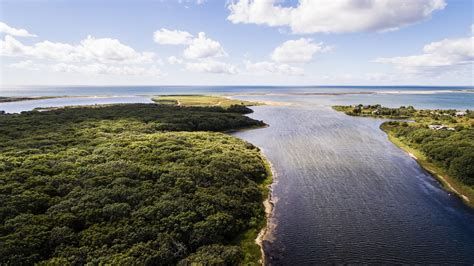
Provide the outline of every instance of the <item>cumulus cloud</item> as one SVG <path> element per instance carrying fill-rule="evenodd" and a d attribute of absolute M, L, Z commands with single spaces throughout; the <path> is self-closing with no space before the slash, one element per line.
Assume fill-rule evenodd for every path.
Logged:
<path fill-rule="evenodd" d="M 171 56 L 167 58 L 168 63 L 173 65 L 178 64 L 182 64 L 183 62 L 183 60 L 179 58 L 178 58 L 175 56 Z"/>
<path fill-rule="evenodd" d="M 185 58 L 190 59 L 199 59 L 213 57 L 218 57 L 227 55 L 220 43 L 216 41 L 206 37 L 205 32 L 199 32 L 198 37 L 193 39 L 188 47 L 184 50 L 183 54 Z"/>
<path fill-rule="evenodd" d="M 164 44 L 175 45 L 188 44 L 190 43 L 193 37 L 189 32 L 177 30 L 170 30 L 162 28 L 161 30 L 155 31 L 153 37 L 154 37 L 154 41 L 159 44 Z"/>
<path fill-rule="evenodd" d="M 294 76 L 300 76 L 304 75 L 304 69 L 297 67 L 291 66 L 287 64 L 281 64 L 273 62 L 266 61 L 258 62 L 254 63 L 250 61 L 246 61 L 245 63 L 247 71 L 252 74 L 274 74 Z"/>
<path fill-rule="evenodd" d="M 3 33 L 14 36 L 23 37 L 37 37 L 37 35 L 29 33 L 27 30 L 23 29 L 19 29 L 11 27 L 5 23 L 4 22 L 0 22 L 0 32 Z"/>
<path fill-rule="evenodd" d="M 212 60 L 202 60 L 198 62 L 190 62 L 186 63 L 186 69 L 193 71 L 202 72 L 214 73 L 225 74 L 237 74 L 238 70 L 234 65 L 221 62 Z"/>
<path fill-rule="evenodd" d="M 187 45 L 183 52 L 183 58 L 190 60 L 199 60 L 208 58 L 228 56 L 227 55 L 222 46 L 219 42 L 207 37 L 204 32 L 199 32 L 195 38 L 191 33 L 185 31 L 175 30 L 160 29 L 154 33 L 154 38 L 155 42 L 162 44 Z M 173 56 L 168 58 L 168 62 L 171 64 L 179 64 L 183 63 L 183 60 Z"/>
<path fill-rule="evenodd" d="M 26 60 L 24 61 L 23 61 L 15 63 L 9 65 L 9 67 L 14 68 L 20 69 L 35 70 L 35 71 L 39 70 L 45 66 L 43 65 L 34 63 L 34 62 L 30 60 Z"/>
<path fill-rule="evenodd" d="M 0 55 L 5 56 L 17 56 L 38 59 L 45 59 L 66 62 L 73 62 L 94 61 L 104 63 L 151 63 L 155 54 L 148 52 L 140 53 L 128 46 L 115 39 L 105 38 L 97 39 L 91 36 L 81 41 L 79 45 L 73 45 L 64 43 L 45 41 L 36 43 L 31 46 L 25 45 L 10 35 L 6 35 L 4 40 L 0 40 Z"/>
<path fill-rule="evenodd" d="M 175 56 L 171 56 L 167 58 L 168 63 L 174 65 L 184 65 L 187 70 L 201 72 L 227 74 L 237 74 L 238 70 L 234 65 L 218 61 L 213 58 L 228 56 L 219 42 L 212 39 L 208 38 L 204 32 L 199 32 L 196 38 L 186 31 L 160 29 L 162 30 L 155 32 L 154 37 L 156 42 L 162 44 L 186 44 L 187 46 L 183 52 L 183 59 Z"/>
<path fill-rule="evenodd" d="M 245 23 L 262 24 L 270 26 L 289 26 L 293 32 L 302 34 L 311 33 L 331 33 L 396 30 L 401 27 L 416 23 L 429 18 L 435 11 L 444 9 L 446 5 L 445 0 L 418 0 L 414 1 L 400 0 L 299 0 L 298 5 L 294 7 L 287 7 L 278 4 L 279 0 L 241 0 L 230 3 L 228 7 L 230 11 L 228 18 L 232 23 Z"/>
<path fill-rule="evenodd" d="M 82 65 L 61 63 L 53 64 L 41 64 L 35 63 L 30 60 L 26 60 L 18 63 L 10 64 L 9 67 L 20 69 L 35 70 L 44 70 L 56 72 L 75 73 L 101 75 L 131 76 L 163 76 L 162 72 L 154 66 L 150 67 L 124 66 L 112 66 L 104 64 L 99 63 L 95 63 Z"/>
<path fill-rule="evenodd" d="M 450 70 L 460 66 L 471 65 L 474 63 L 474 35 L 466 38 L 450 39 L 446 39 L 436 42 L 434 42 L 424 46 L 422 54 L 417 55 L 394 57 L 381 57 L 374 60 L 376 63 L 390 64 L 394 66 L 398 69 L 408 73 L 426 73 Z"/>
<path fill-rule="evenodd" d="M 328 46 L 323 45 L 323 43 L 313 43 L 311 39 L 301 38 L 297 40 L 290 40 L 285 42 L 274 50 L 271 56 L 272 60 L 281 63 L 305 63 L 311 61 L 315 53 L 321 53 L 330 51 L 332 48 Z"/>

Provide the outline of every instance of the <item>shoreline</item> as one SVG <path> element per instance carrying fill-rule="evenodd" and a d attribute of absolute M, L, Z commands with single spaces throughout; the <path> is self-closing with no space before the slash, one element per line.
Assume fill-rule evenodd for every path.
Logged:
<path fill-rule="evenodd" d="M 273 191 L 272 186 L 275 182 L 276 177 L 276 173 L 272 164 L 265 155 L 263 151 L 260 151 L 262 158 L 265 162 L 268 174 L 267 179 L 270 183 L 268 184 L 264 184 L 264 193 L 267 193 L 265 200 L 263 202 L 265 213 L 265 223 L 259 232 L 254 242 L 260 247 L 261 257 L 260 261 L 261 265 L 265 265 L 266 257 L 264 247 L 264 241 L 267 235 L 271 228 L 271 219 L 273 215 L 274 203 L 272 199 L 272 195 Z"/>
<path fill-rule="evenodd" d="M 390 142 L 403 151 L 408 154 L 411 158 L 415 160 L 420 167 L 429 174 L 437 181 L 441 184 L 443 189 L 459 198 L 469 207 L 474 208 L 474 201 L 468 196 L 458 190 L 464 190 L 461 184 L 457 182 L 451 177 L 447 176 L 442 169 L 431 163 L 426 162 L 421 156 L 417 156 L 413 153 L 418 153 L 424 156 L 421 152 L 403 143 L 391 134 L 385 130 L 381 129 L 387 136 Z"/>

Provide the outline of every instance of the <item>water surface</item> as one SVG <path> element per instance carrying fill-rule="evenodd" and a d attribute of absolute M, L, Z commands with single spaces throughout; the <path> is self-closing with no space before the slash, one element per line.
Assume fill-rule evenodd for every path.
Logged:
<path fill-rule="evenodd" d="M 0 103 L 0 110 L 12 113 L 31 110 L 38 107 L 58 107 L 72 105 L 84 105 L 122 103 L 149 103 L 152 95 L 181 94 L 195 94 L 238 95 L 242 98 L 267 99 L 282 101 L 290 99 L 308 104 L 330 105 L 339 104 L 356 104 L 360 103 L 369 104 L 381 104 L 391 107 L 397 107 L 401 105 L 412 105 L 419 108 L 466 109 L 474 109 L 474 92 L 472 87 L 428 87 L 392 86 L 378 87 L 356 86 L 322 87 L 283 87 L 261 86 L 196 86 L 192 87 L 186 86 L 142 86 L 126 87 L 114 86 L 92 87 L 34 87 L 0 88 L 0 96 L 77 96 L 69 98 L 60 98 L 4 103 Z M 325 94 L 340 94 L 338 95 L 323 95 Z M 317 103 L 312 100 L 317 99 Z"/>
<path fill-rule="evenodd" d="M 270 127 L 239 132 L 234 135 L 261 147 L 276 171 L 276 182 L 273 186 L 274 214 L 270 222 L 276 226 L 267 236 L 264 246 L 269 263 L 275 265 L 301 265 L 339 263 L 373 263 L 470 264 L 474 264 L 474 212 L 463 204 L 459 199 L 448 193 L 410 157 L 391 143 L 379 128 L 381 119 L 351 117 L 334 111 L 317 97 L 287 97 L 281 100 L 299 103 L 292 106 L 257 106 L 251 117 L 265 121 Z"/>
<path fill-rule="evenodd" d="M 88 105 L 110 104 L 129 103 L 151 103 L 153 102 L 149 96 L 104 96 L 102 97 L 74 97 L 56 98 L 48 99 L 32 100 L 0 103 L 0 111 L 4 111 L 7 113 L 19 113 L 23 111 L 30 111 L 36 108 L 59 107 L 69 106 Z"/>

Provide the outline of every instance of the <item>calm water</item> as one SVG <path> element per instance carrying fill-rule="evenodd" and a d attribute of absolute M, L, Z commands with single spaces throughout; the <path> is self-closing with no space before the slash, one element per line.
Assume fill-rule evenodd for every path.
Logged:
<path fill-rule="evenodd" d="M 450 90 L 454 91 L 473 90 L 474 87 L 435 87 L 405 86 L 380 86 L 376 87 L 370 86 L 313 86 L 287 87 L 281 86 L 277 87 L 273 86 L 96 86 L 42 87 L 38 86 L 36 87 L 0 87 L 0 96 L 80 96 L 111 95 L 149 95 L 172 94 L 217 94 L 240 93 L 293 93 L 332 92 L 383 91 L 415 91 L 419 92 L 440 91 Z"/>
<path fill-rule="evenodd" d="M 255 107 L 251 117 L 265 121 L 270 127 L 239 132 L 235 135 L 261 147 L 274 167 L 277 182 L 273 184 L 274 214 L 270 224 L 275 225 L 264 244 L 269 263 L 275 265 L 303 265 L 337 263 L 417 263 L 474 264 L 474 211 L 463 205 L 460 200 L 444 191 L 439 184 L 405 153 L 388 141 L 386 135 L 379 129 L 380 119 L 350 117 L 332 110 L 326 103 L 345 101 L 315 97 L 288 97 L 279 99 L 298 104 L 291 106 L 267 106 Z M 404 104 L 392 98 L 393 105 Z M 431 107 L 436 105 L 425 103 Z M 273 97 L 267 100 L 277 100 Z"/>
<path fill-rule="evenodd" d="M 0 103 L 0 111 L 4 111 L 8 113 L 19 113 L 23 111 L 28 111 L 32 110 L 36 108 L 55 107 L 71 106 L 84 105 L 107 104 L 130 103 L 151 103 L 153 102 L 150 97 L 146 96 L 109 96 L 107 97 L 82 97 L 62 98 L 58 98 L 37 100 L 33 100 L 13 102 Z"/>
<path fill-rule="evenodd" d="M 243 99 L 290 102 L 291 106 L 259 106 L 251 116 L 266 122 L 270 127 L 239 132 L 234 134 L 261 147 L 273 165 L 277 175 L 273 185 L 274 215 L 270 222 L 274 226 L 265 242 L 265 249 L 270 265 L 300 265 L 338 263 L 363 263 L 388 264 L 395 263 L 474 264 L 474 211 L 464 206 L 460 200 L 444 191 L 436 181 L 419 167 L 415 161 L 388 141 L 384 133 L 378 128 L 382 120 L 350 117 L 332 110 L 329 105 L 337 104 L 380 103 L 387 106 L 412 105 L 418 108 L 439 108 L 474 109 L 474 93 L 462 92 L 463 87 L 449 93 L 443 88 L 369 88 L 365 87 L 333 88 L 211 87 L 140 87 L 133 89 L 104 87 L 76 88 L 44 88 L 40 90 L 0 90 L 0 96 L 61 95 L 116 95 L 121 97 L 79 98 L 70 98 L 0 104 L 0 110 L 19 112 L 37 107 L 124 102 L 150 102 L 150 97 L 135 95 L 180 94 L 231 94 L 272 93 L 264 96 L 237 96 Z M 396 94 L 301 95 L 291 93 L 356 92 L 360 91 L 401 92 Z"/>

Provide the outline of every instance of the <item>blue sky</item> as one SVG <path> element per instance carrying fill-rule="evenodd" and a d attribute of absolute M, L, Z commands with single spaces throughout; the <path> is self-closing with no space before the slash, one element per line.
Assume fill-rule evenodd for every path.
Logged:
<path fill-rule="evenodd" d="M 67 1 L 57 0 L 1 0 L 0 26 L 1 86 L 24 85 L 326 85 L 473 85 L 473 0 L 314 0 L 286 1 L 270 0 L 208 1 L 98 0 Z"/>

